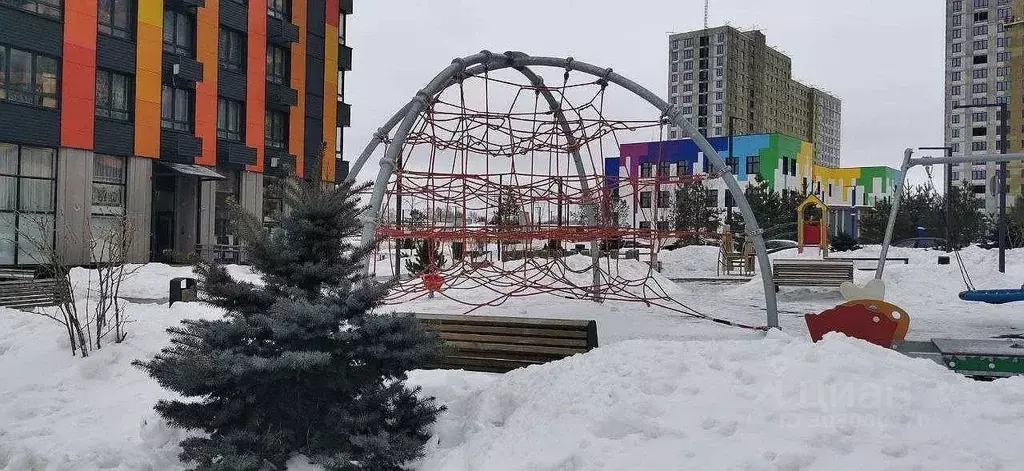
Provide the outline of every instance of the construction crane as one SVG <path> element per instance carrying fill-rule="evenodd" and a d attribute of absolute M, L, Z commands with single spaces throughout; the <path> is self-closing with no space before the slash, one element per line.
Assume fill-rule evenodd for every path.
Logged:
<path fill-rule="evenodd" d="M 709 0 L 705 0 L 704 5 L 704 30 L 707 30 L 709 26 Z"/>

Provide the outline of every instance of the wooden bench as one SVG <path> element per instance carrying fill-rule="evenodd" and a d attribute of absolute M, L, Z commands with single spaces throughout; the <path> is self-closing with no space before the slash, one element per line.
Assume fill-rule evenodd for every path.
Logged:
<path fill-rule="evenodd" d="M 34 269 L 14 268 L 0 268 L 0 281 L 30 279 L 34 279 L 36 275 Z"/>
<path fill-rule="evenodd" d="M 877 264 L 879 258 L 875 257 L 828 257 L 826 261 L 844 261 L 857 262 L 859 261 L 864 262 L 869 261 Z M 901 262 L 906 265 L 909 264 L 909 257 L 887 257 L 885 262 Z M 870 267 L 857 267 L 856 270 L 869 271 L 873 271 L 877 269 L 877 266 L 872 266 Z"/>
<path fill-rule="evenodd" d="M 460 369 L 464 370 L 503 373 L 522 367 L 558 360 L 580 353 L 584 353 L 598 346 L 596 322 L 592 320 L 581 320 L 463 315 L 413 314 L 428 331 L 437 333 L 444 342 L 442 356 L 429 368 L 438 369 Z"/>
<path fill-rule="evenodd" d="M 46 278 L 44 279 L 24 279 L 0 281 L 0 306 L 22 310 L 29 310 L 35 307 L 55 306 L 70 301 L 69 288 L 65 280 L 56 278 Z"/>
<path fill-rule="evenodd" d="M 843 282 L 853 282 L 854 265 L 852 261 L 811 260 L 793 259 L 784 259 L 773 261 L 773 280 L 776 286 L 810 286 L 839 287 Z"/>

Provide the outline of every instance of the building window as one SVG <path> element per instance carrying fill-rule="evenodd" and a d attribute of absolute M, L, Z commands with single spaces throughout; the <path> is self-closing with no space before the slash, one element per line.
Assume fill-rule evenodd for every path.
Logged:
<path fill-rule="evenodd" d="M 639 224 L 639 229 L 643 230 L 647 230 L 651 229 L 651 222 L 649 221 L 640 221 Z"/>
<path fill-rule="evenodd" d="M 962 26 L 962 15 L 954 15 L 952 18 L 952 22 L 953 26 Z"/>
<path fill-rule="evenodd" d="M 126 199 L 127 161 L 125 157 L 95 154 L 93 164 L 90 228 L 91 237 L 94 242 L 93 261 L 107 261 L 117 255 L 115 251 L 122 247 L 118 242 L 122 240 L 122 233 L 125 229 L 124 218 L 126 214 Z"/>
<path fill-rule="evenodd" d="M 987 78 L 987 69 L 981 68 L 983 69 L 976 69 L 972 71 L 972 78 L 977 79 L 983 79 Z"/>
<path fill-rule="evenodd" d="M 671 42 L 671 46 L 672 50 L 677 50 L 679 46 L 679 42 L 678 39 L 673 39 Z"/>
<path fill-rule="evenodd" d="M 677 176 L 683 176 L 690 175 L 690 168 L 688 162 L 682 161 L 677 163 Z"/>
<path fill-rule="evenodd" d="M 954 96 L 958 96 L 962 93 L 960 85 L 956 85 L 951 87 L 951 95 Z"/>
<path fill-rule="evenodd" d="M 705 196 L 705 207 L 718 207 L 718 189 L 707 189 Z"/>
<path fill-rule="evenodd" d="M 686 81 L 692 81 L 693 79 L 693 73 L 691 72 L 684 72 L 683 76 L 683 80 Z"/>
<path fill-rule="evenodd" d="M 269 148 L 283 149 L 287 149 L 288 133 L 288 115 L 283 112 L 267 110 L 265 120 L 265 146 Z"/>
<path fill-rule="evenodd" d="M 951 46 L 951 52 L 954 53 L 958 53 L 962 52 L 962 43 L 953 43 Z"/>
<path fill-rule="evenodd" d="M 987 93 L 987 84 L 985 83 L 977 83 L 972 85 L 972 93 Z"/>
<path fill-rule="evenodd" d="M 725 207 L 730 208 L 735 207 L 735 200 L 731 191 L 727 189 L 724 192 L 724 199 Z"/>
<path fill-rule="evenodd" d="M 986 170 L 982 169 L 978 170 L 972 170 L 971 172 L 971 176 L 972 180 L 985 180 L 986 178 Z"/>
<path fill-rule="evenodd" d="M 987 58 L 988 58 L 987 54 L 983 54 L 979 55 L 974 55 L 972 61 L 973 65 L 987 64 Z"/>
<path fill-rule="evenodd" d="M 176 88 L 166 84 L 162 85 L 161 104 L 161 127 L 181 131 L 192 132 L 194 125 L 194 94 L 193 90 L 184 88 Z"/>
<path fill-rule="evenodd" d="M 960 57 L 953 57 L 955 58 L 951 58 L 951 67 L 961 67 L 962 65 L 962 58 Z"/>
<path fill-rule="evenodd" d="M 54 58 L 0 45 L 0 99 L 13 102 L 49 108 L 57 108 L 59 99 L 58 84 L 58 61 Z"/>
<path fill-rule="evenodd" d="M 794 158 L 791 158 L 790 162 L 791 168 L 791 173 L 789 173 L 793 176 L 797 176 L 797 160 L 794 156 Z"/>
<path fill-rule="evenodd" d="M 954 138 L 959 138 L 961 135 L 961 129 L 959 128 L 952 128 L 951 131 L 951 137 Z"/>
<path fill-rule="evenodd" d="M 640 192 L 640 207 L 645 209 L 650 208 L 652 203 L 651 198 L 652 196 L 650 191 Z"/>
<path fill-rule="evenodd" d="M 657 175 L 659 177 L 670 177 L 671 173 L 670 169 L 671 163 L 667 162 L 661 162 L 658 164 Z"/>
<path fill-rule="evenodd" d="M 652 163 L 641 163 L 640 168 L 640 173 L 641 173 L 640 177 L 644 178 L 648 178 L 652 176 Z"/>
<path fill-rule="evenodd" d="M 686 59 L 691 59 L 693 56 L 693 50 L 691 49 L 685 49 L 683 52 L 683 58 Z"/>
<path fill-rule="evenodd" d="M 982 111 L 978 112 L 973 112 L 972 115 L 972 121 L 976 122 L 983 121 L 987 121 L 988 117 L 988 115 L 987 111 Z"/>
<path fill-rule="evenodd" d="M 988 6 L 988 0 L 974 0 L 974 7 L 975 9 L 982 8 L 987 8 Z M 982 12 L 980 13 L 985 13 L 985 15 L 982 20 L 979 21 L 987 20 L 987 12 Z M 976 19 L 978 14 L 976 12 Z"/>
<path fill-rule="evenodd" d="M 288 64 L 290 55 L 285 48 L 276 46 L 267 46 L 266 51 L 266 80 L 275 84 L 284 85 L 288 84 Z"/>
<path fill-rule="evenodd" d="M 997 91 L 1005 91 L 1008 89 L 1007 84 L 1007 82 L 1005 82 L 999 81 L 1001 82 L 997 82 Z"/>
<path fill-rule="evenodd" d="M 737 175 L 738 173 L 738 157 L 726 157 L 725 162 L 726 166 L 728 166 L 732 174 Z"/>
<path fill-rule="evenodd" d="M 290 21 L 290 10 L 289 1 L 285 0 L 267 0 L 268 8 L 268 16 L 279 19 L 283 21 Z"/>
<path fill-rule="evenodd" d="M 658 208 L 667 208 L 671 207 L 671 192 L 668 190 L 661 190 L 658 194 Z"/>
<path fill-rule="evenodd" d="M 760 173 L 760 160 L 759 156 L 748 156 L 746 160 L 746 173 L 749 174 L 755 175 Z"/>
<path fill-rule="evenodd" d="M 0 5 L 8 6 L 14 8 L 19 9 L 44 16 L 54 19 L 60 20 L 62 16 L 63 6 L 62 8 L 63 0 L 0 0 Z"/>
<path fill-rule="evenodd" d="M 978 50 L 987 49 L 988 45 L 988 41 L 987 39 L 984 39 L 980 40 L 974 40 L 972 43 L 972 49 L 974 50 Z"/>
<path fill-rule="evenodd" d="M 244 113 L 244 104 L 240 102 L 223 98 L 218 98 L 217 129 L 217 138 L 233 141 L 243 141 L 243 128 L 242 124 Z"/>
<path fill-rule="evenodd" d="M 960 39 L 962 36 L 962 30 L 958 28 L 951 31 L 951 39 Z"/>
<path fill-rule="evenodd" d="M 132 98 L 132 77 L 113 72 L 102 70 L 96 70 L 96 95 L 95 112 L 96 116 L 125 121 L 131 120 Z"/>
<path fill-rule="evenodd" d="M 982 151 L 987 150 L 987 142 L 983 141 L 976 141 L 971 143 L 971 150 L 974 151 Z"/>
<path fill-rule="evenodd" d="M 987 35 L 988 33 L 988 29 L 987 24 L 982 24 L 973 27 L 973 31 L 972 31 L 974 36 L 978 36 Z"/>
<path fill-rule="evenodd" d="M 132 35 L 132 6 L 133 2 L 129 0 L 99 0 L 98 5 L 98 32 L 101 33 L 125 39 L 131 39 Z"/>
<path fill-rule="evenodd" d="M 1007 61 L 1009 57 L 1007 52 L 997 52 L 997 62 L 1005 62 Z"/>
<path fill-rule="evenodd" d="M 715 92 L 715 99 L 720 101 L 723 100 L 723 92 L 719 91 L 720 92 Z"/>
<path fill-rule="evenodd" d="M 21 146 L 0 142 L 0 265 L 39 264 L 49 262 L 45 258 L 54 241 L 54 218 L 56 194 L 56 149 Z"/>
<path fill-rule="evenodd" d="M 693 38 L 691 37 L 689 38 L 684 38 L 683 41 L 683 46 L 688 48 L 693 46 Z"/>
<path fill-rule="evenodd" d="M 194 58 L 195 56 L 194 40 L 195 36 L 195 23 L 193 17 L 185 13 L 172 10 L 165 9 L 163 20 L 163 49 L 164 51 L 187 57 Z"/>
<path fill-rule="evenodd" d="M 245 70 L 245 37 L 242 33 L 227 28 L 221 27 L 219 31 L 219 44 L 218 55 L 220 67 L 233 72 L 241 72 Z"/>
<path fill-rule="evenodd" d="M 673 83 L 678 83 L 679 79 L 678 74 L 674 73 L 672 75 L 671 73 L 670 81 Z"/>

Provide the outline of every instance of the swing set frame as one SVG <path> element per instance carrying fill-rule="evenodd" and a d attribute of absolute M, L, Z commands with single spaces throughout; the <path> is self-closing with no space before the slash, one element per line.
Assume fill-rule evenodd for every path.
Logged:
<path fill-rule="evenodd" d="M 900 172 L 899 181 L 894 195 L 893 202 L 888 220 L 874 279 L 881 279 L 884 271 L 887 253 L 890 246 L 896 219 L 904 191 L 907 173 L 910 168 L 917 166 L 922 166 L 969 163 L 977 162 L 981 163 L 1019 161 L 1024 161 L 1024 153 L 988 154 L 977 154 L 967 157 L 913 157 L 914 148 L 907 148 L 904 153 L 904 157 Z M 1006 175 L 1001 175 L 1000 182 L 1004 187 Z"/>

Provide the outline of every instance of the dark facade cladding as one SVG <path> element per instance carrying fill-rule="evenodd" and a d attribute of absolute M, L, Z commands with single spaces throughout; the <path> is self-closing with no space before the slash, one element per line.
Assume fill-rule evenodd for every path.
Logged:
<path fill-rule="evenodd" d="M 170 253 L 197 253 L 208 259 L 238 261 L 239 251 L 226 208 L 234 200 L 272 226 L 285 207 L 271 184 L 292 172 L 334 183 L 347 177 L 347 164 L 341 160 L 341 130 L 350 124 L 351 110 L 344 100 L 344 72 L 351 70 L 352 49 L 345 45 L 345 25 L 353 2 L 340 0 L 35 0 L 28 2 L 0 2 L 0 266 L 43 264 L 41 247 L 28 247 L 27 239 L 51 240 L 63 257 L 74 265 L 100 262 L 89 247 L 114 227 L 129 227 L 133 234 L 130 261 L 162 260 Z M 53 237 L 28 232 L 41 226 Z"/>

